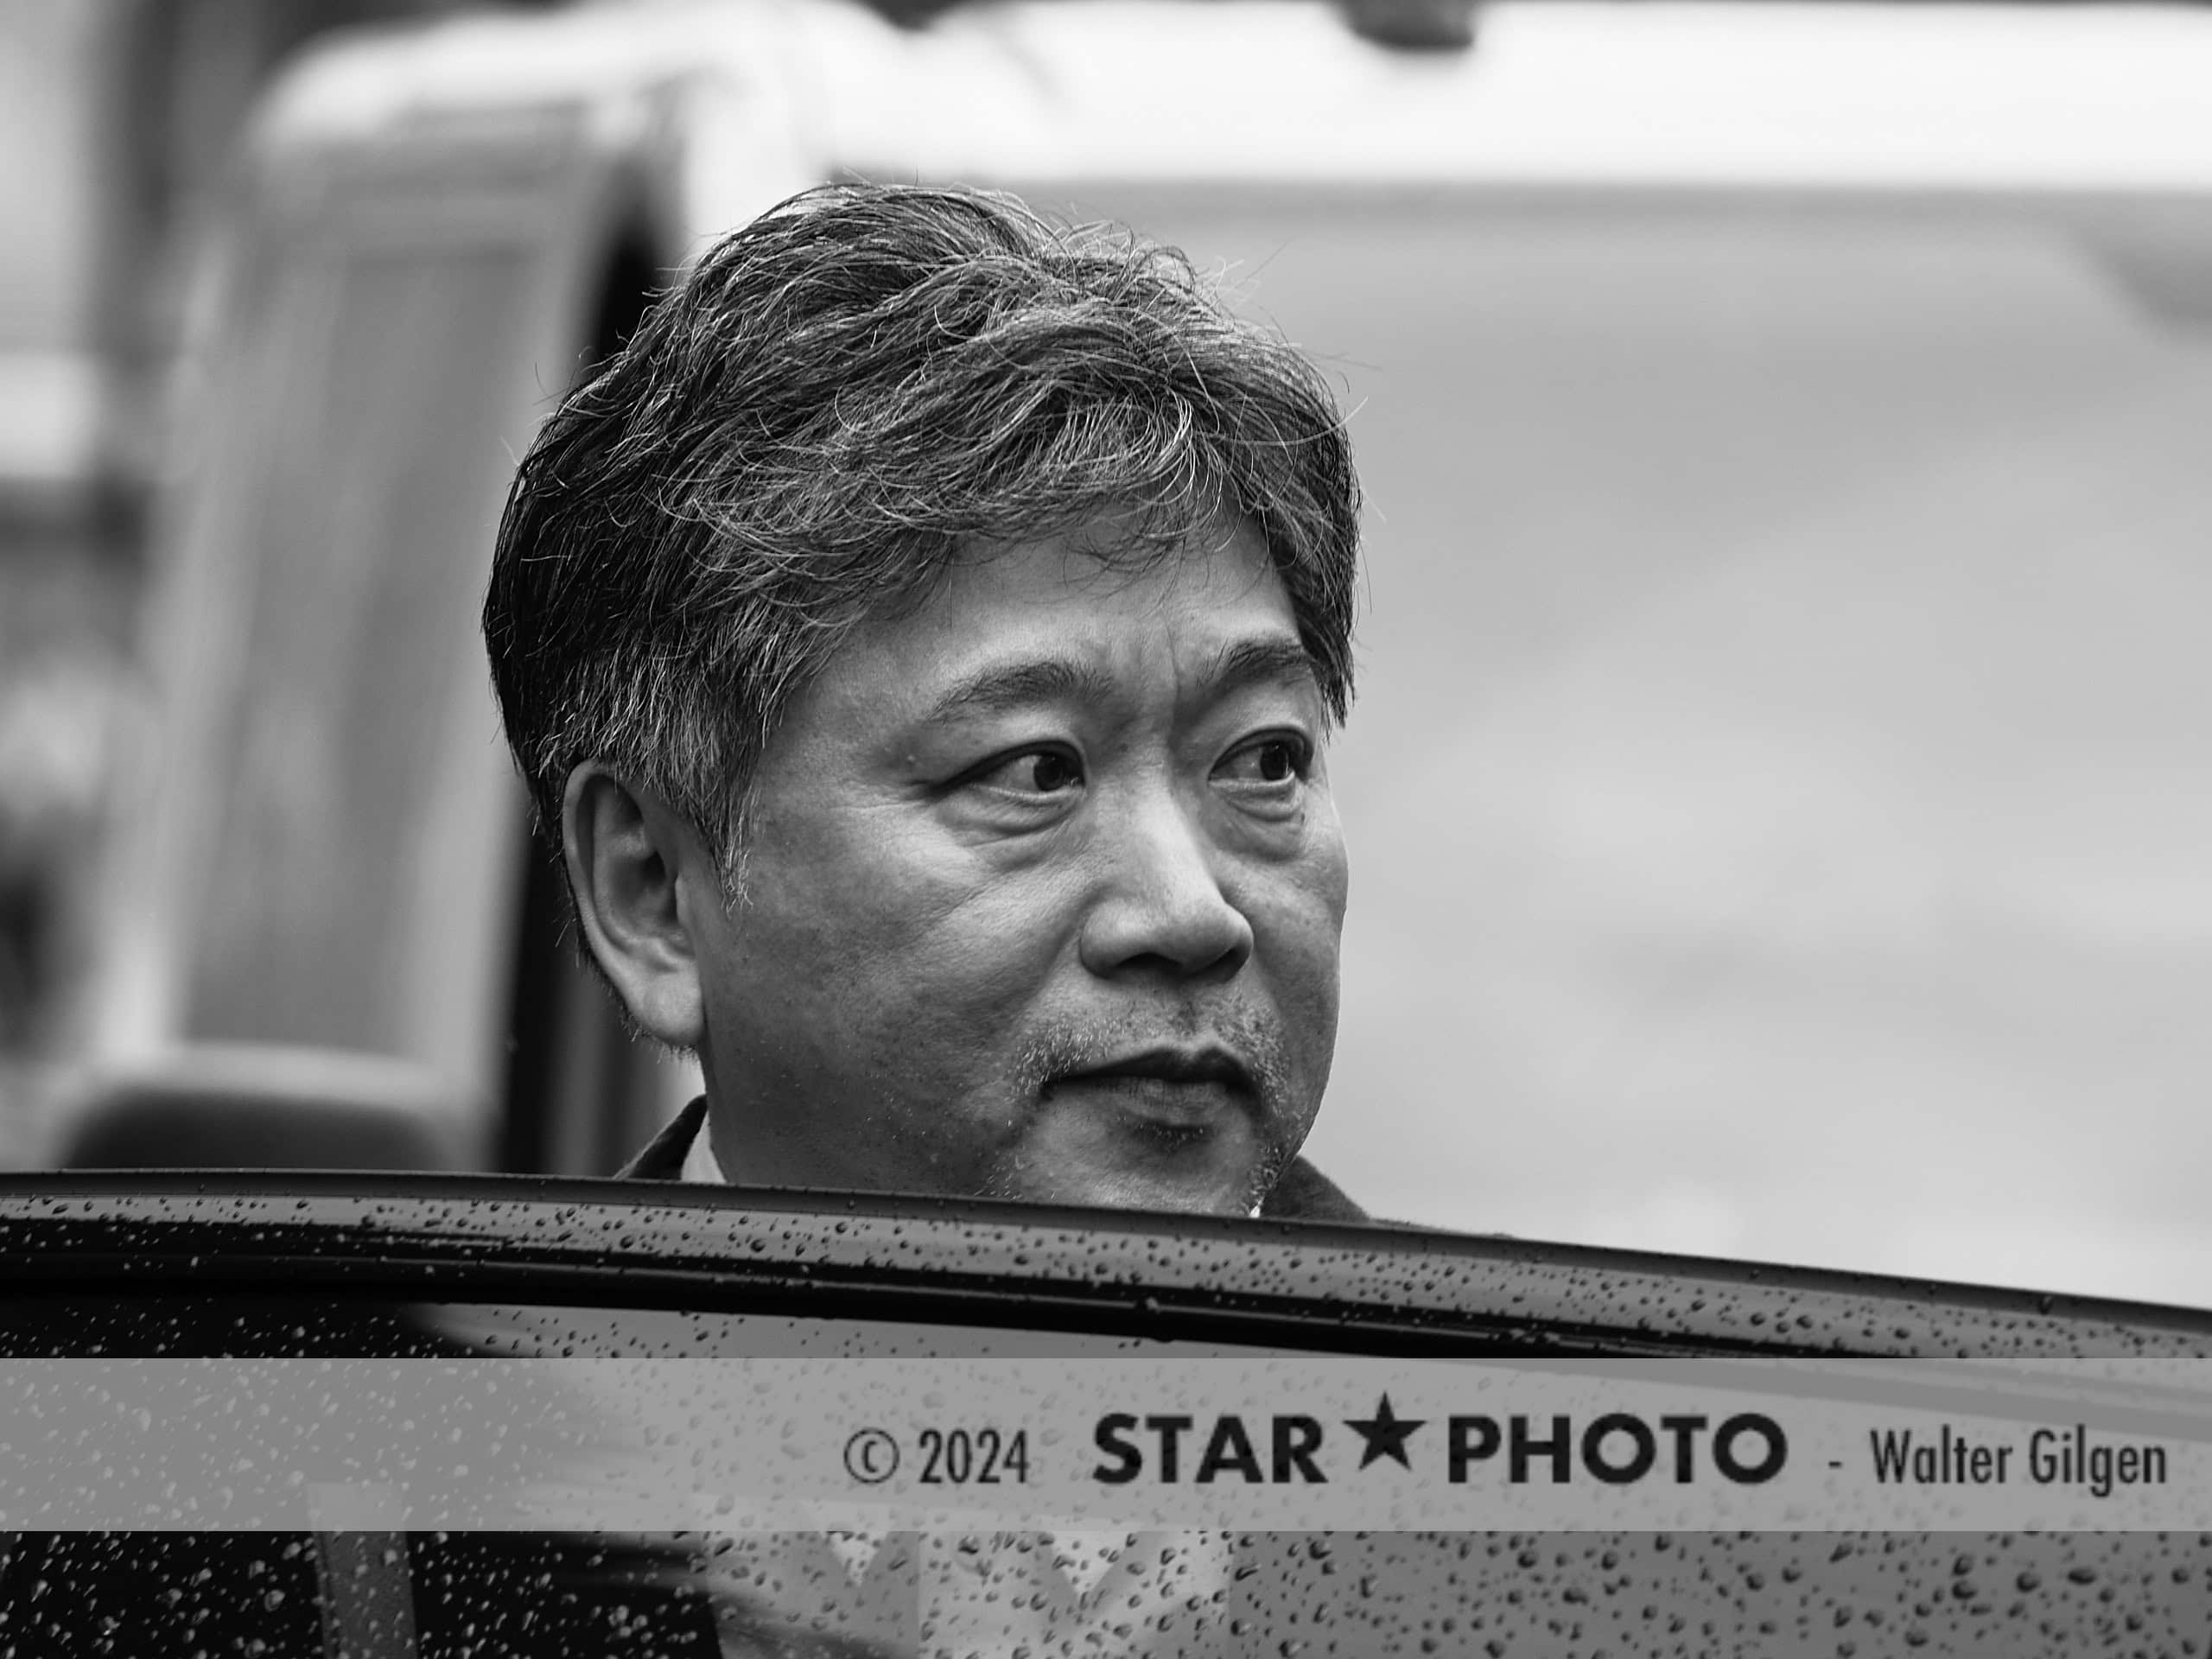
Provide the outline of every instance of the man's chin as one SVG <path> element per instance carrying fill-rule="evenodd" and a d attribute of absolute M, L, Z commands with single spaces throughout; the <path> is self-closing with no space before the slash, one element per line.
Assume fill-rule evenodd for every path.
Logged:
<path fill-rule="evenodd" d="M 991 1195 L 1016 1201 L 1109 1210 L 1243 1217 L 1252 1213 L 1257 1202 L 1250 1178 L 1230 1183 L 1179 1181 L 1109 1171 L 1094 1175 L 1061 1176 L 1047 1181 L 1014 1179 Z"/>
<path fill-rule="evenodd" d="M 1173 1122 L 1123 1114 L 1047 1113 L 994 1186 L 995 1196 L 1081 1206 L 1235 1217 L 1248 1216 L 1265 1194 L 1274 1165 L 1249 1116 L 1233 1114 L 1203 1122 Z"/>

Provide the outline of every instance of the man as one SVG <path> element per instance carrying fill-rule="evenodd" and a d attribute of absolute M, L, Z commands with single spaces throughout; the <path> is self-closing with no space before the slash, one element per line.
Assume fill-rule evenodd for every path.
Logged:
<path fill-rule="evenodd" d="M 1342 424 L 1325 384 L 1287 345 L 1230 316 L 1178 255 L 1116 235 L 1058 231 L 1003 196 L 917 187 L 834 187 L 802 194 L 722 241 L 656 304 L 622 351 L 550 416 L 520 468 L 503 519 L 483 623 L 509 741 L 563 861 L 588 952 L 639 1031 L 699 1055 L 708 1089 L 626 1173 L 1221 1213 L 1361 1219 L 1360 1211 L 1296 1154 L 1317 1113 L 1332 1058 L 1347 867 L 1325 770 L 1325 739 L 1350 707 L 1357 490 Z"/>

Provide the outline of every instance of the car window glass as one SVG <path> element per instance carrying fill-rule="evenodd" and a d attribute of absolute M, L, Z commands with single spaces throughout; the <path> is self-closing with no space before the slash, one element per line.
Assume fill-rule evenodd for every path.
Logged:
<path fill-rule="evenodd" d="M 502 1654 L 918 1655 L 947 1651 L 1235 1656 L 1247 1653 L 1554 1651 L 1580 1643 L 1635 1651 L 1823 1652 L 1848 1629 L 1873 1652 L 1895 1643 L 1993 1656 L 2046 1640 L 2065 1652 L 2099 1642 L 2123 1618 L 2158 1652 L 2212 1624 L 2212 1538 L 2196 1533 L 1355 1532 L 1057 1524 L 918 1532 L 827 1514 L 809 1527 L 718 1527 L 711 1513 L 682 1530 L 423 1530 L 389 1508 L 389 1490 L 359 1478 L 383 1454 L 442 1478 L 524 1440 L 549 1421 L 578 1429 L 582 1490 L 617 1491 L 625 1475 L 618 1432 L 638 1402 L 582 1371 L 501 1380 L 497 1413 L 464 1426 L 404 1408 L 370 1411 L 371 1439 L 327 1446 L 340 1477 L 307 1495 L 315 1529 L 196 1532 L 190 1510 L 257 1471 L 227 1465 L 167 1490 L 115 1450 L 115 1409 L 81 1390 L 48 1404 L 38 1438 L 0 1432 L 0 1461 L 49 1469 L 34 1491 L 118 1493 L 187 1530 L 41 1531 L 19 1510 L 0 1567 L 0 1640 L 21 1633 L 27 1652 L 372 1654 L 402 1659 Z M 847 1361 L 912 1356 L 1127 1360 L 1237 1351 L 1008 1328 L 490 1300 L 397 1303 L 325 1292 L 312 1295 L 17 1295 L 0 1303 L 0 1349 L 8 1356 L 511 1356 L 685 1362 L 715 1357 Z M 223 1421 L 224 1395 L 201 1389 L 193 1409 L 216 1412 L 207 1445 L 247 1435 L 251 1459 L 276 1455 L 274 1429 Z M 717 1425 L 702 1421 L 658 1452 L 659 1467 L 712 1448 Z M 821 1408 L 808 1398 L 762 1403 L 814 1418 Z"/>

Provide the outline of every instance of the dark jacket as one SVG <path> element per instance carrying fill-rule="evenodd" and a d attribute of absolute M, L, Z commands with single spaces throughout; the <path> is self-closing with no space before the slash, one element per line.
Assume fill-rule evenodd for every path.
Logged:
<path fill-rule="evenodd" d="M 1368 1222 L 1366 1214 L 1327 1179 L 1300 1157 L 1294 1160 L 1262 1207 L 1262 1217 L 1354 1223 Z M 620 1179 L 679 1180 L 686 1155 L 706 1116 L 706 1099 L 702 1095 L 692 1100 L 632 1161 L 618 1173 Z"/>

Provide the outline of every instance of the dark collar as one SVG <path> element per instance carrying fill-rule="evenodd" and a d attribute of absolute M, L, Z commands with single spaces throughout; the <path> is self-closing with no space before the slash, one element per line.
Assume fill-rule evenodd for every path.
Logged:
<path fill-rule="evenodd" d="M 1300 1157 L 1294 1160 L 1262 1207 L 1262 1217 L 1355 1223 L 1365 1223 L 1370 1218 L 1337 1186 Z M 688 1152 L 706 1116 L 706 1096 L 695 1097 L 619 1174 L 619 1179 L 679 1180 Z"/>

